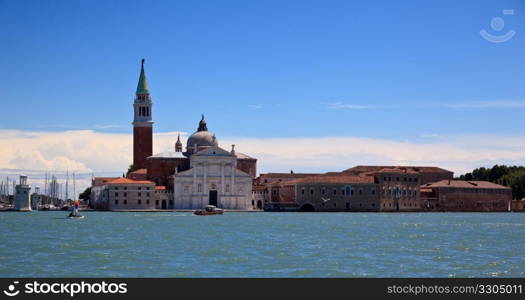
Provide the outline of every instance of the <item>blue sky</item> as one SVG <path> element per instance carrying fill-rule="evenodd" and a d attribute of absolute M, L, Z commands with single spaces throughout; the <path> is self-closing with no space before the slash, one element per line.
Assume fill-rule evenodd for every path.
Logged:
<path fill-rule="evenodd" d="M 146 71 L 154 103 L 153 114 L 156 132 L 175 131 L 194 132 L 201 113 L 206 115 L 210 129 L 219 136 L 270 137 L 356 136 L 411 140 L 435 136 L 479 133 L 510 135 L 524 132 L 525 91 L 525 1 L 186 1 L 0 1 L 0 26 L 2 33 L 0 84 L 2 88 L 0 128 L 43 131 L 90 129 L 108 132 L 131 132 L 132 102 L 138 78 L 141 58 L 146 58 Z M 516 30 L 514 38 L 504 43 L 490 43 L 478 34 L 483 28 L 494 35 Z M 501 16 L 506 26 L 498 32 L 491 29 L 491 19 Z M 514 9 L 514 15 L 502 15 L 502 9 Z"/>
<path fill-rule="evenodd" d="M 525 161 L 525 2 L 521 1 L 346 1 L 230 1 L 50 1 L 0 0 L 0 80 L 2 113 L 0 119 L 0 180 L 17 177 L 21 173 L 29 174 L 31 184 L 43 186 L 44 173 L 55 174 L 64 182 L 66 171 L 77 172 L 78 191 L 89 185 L 91 175 L 120 175 L 132 161 L 132 105 L 142 58 L 146 58 L 146 71 L 153 100 L 154 152 L 173 150 L 177 131 L 193 133 L 202 112 L 206 115 L 209 129 L 216 133 L 221 146 L 227 149 L 235 142 L 236 150 L 258 158 L 258 172 L 315 172 L 338 171 L 360 164 L 385 165 L 435 165 L 462 174 L 480 166 L 499 164 L 524 165 Z M 482 31 L 501 37 L 513 32 L 514 36 L 505 42 L 493 43 L 480 36 Z"/>

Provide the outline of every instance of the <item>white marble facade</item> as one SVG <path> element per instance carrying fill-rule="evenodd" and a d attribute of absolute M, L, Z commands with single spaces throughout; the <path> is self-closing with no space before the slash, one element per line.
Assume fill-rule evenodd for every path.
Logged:
<path fill-rule="evenodd" d="M 175 209 L 201 209 L 208 205 L 214 205 L 220 208 L 235 210 L 252 210 L 251 195 L 252 179 L 250 175 L 236 168 L 236 164 L 237 160 L 235 154 L 215 146 L 200 151 L 190 156 L 190 169 L 174 175 L 174 199 Z"/>

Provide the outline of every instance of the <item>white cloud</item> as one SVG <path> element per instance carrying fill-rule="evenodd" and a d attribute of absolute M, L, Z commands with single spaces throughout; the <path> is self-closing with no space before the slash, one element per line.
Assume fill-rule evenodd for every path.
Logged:
<path fill-rule="evenodd" d="M 221 147 L 229 150 L 232 144 L 236 144 L 236 151 L 242 152 L 258 159 L 258 172 L 287 172 L 291 170 L 298 172 L 315 172 L 338 171 L 360 164 L 393 165 L 428 165 L 439 166 L 453 171 L 458 175 L 480 166 L 490 166 L 494 164 L 525 164 L 525 137 L 521 136 L 470 135 L 451 137 L 442 136 L 438 139 L 433 139 L 416 142 L 354 137 L 261 138 L 218 138 Z M 121 175 L 132 161 L 132 134 L 105 133 L 86 130 L 55 132 L 38 132 L 11 130 L 0 130 L 0 177 L 13 176 L 25 172 L 38 183 L 43 183 L 43 172 L 58 174 L 63 178 L 66 170 L 77 173 L 79 177 L 79 191 L 83 186 L 87 186 L 92 172 L 97 176 L 112 175 Z M 154 153 L 168 151 L 173 151 L 178 132 L 165 132 L 154 134 Z M 181 140 L 185 145 L 187 133 L 181 132 Z"/>
<path fill-rule="evenodd" d="M 258 158 L 258 169 L 262 172 L 288 171 L 292 169 L 297 172 L 320 171 L 337 171 L 361 164 L 394 165 L 424 165 L 439 166 L 454 171 L 457 175 L 462 174 L 480 166 L 489 166 L 495 164 L 525 164 L 525 137 L 485 136 L 462 136 L 449 138 L 443 137 L 437 141 L 427 142 L 409 142 L 381 139 L 350 137 L 289 138 L 261 139 L 254 138 L 248 139 L 243 138 L 223 140 L 219 139 L 223 147 L 232 143 L 236 144 L 236 150 Z"/>
<path fill-rule="evenodd" d="M 353 104 L 349 104 L 340 102 L 336 102 L 330 103 L 322 102 L 321 104 L 328 108 L 333 109 L 345 109 L 354 110 L 371 109 L 375 107 L 373 106 L 365 105 Z"/>
<path fill-rule="evenodd" d="M 0 130 L 0 168 L 58 171 L 64 171 L 68 170 L 77 172 L 108 171 L 126 170 L 132 159 L 132 134 L 104 133 L 88 130 L 82 130 L 55 132 L 38 132 L 11 130 Z M 156 133 L 154 140 L 154 151 L 166 151 L 173 148 L 179 132 Z M 181 132 L 181 136 L 184 140 L 185 133 Z"/>
<path fill-rule="evenodd" d="M 425 134 L 420 134 L 419 137 L 423 138 L 436 139 L 443 138 L 443 136 L 439 134 L 433 133 L 423 133 Z"/>

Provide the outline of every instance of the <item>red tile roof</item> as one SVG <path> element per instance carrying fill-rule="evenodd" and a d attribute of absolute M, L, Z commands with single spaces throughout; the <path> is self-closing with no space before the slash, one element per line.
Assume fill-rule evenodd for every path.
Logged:
<path fill-rule="evenodd" d="M 119 178 L 112 181 L 105 183 L 108 184 L 156 184 L 152 181 L 144 180 L 134 180 L 127 178 Z"/>
<path fill-rule="evenodd" d="M 345 170 L 342 172 L 355 173 L 372 172 L 387 168 L 403 168 L 412 169 L 413 171 L 427 173 L 452 173 L 454 172 L 450 171 L 437 167 L 431 166 L 379 166 L 359 165 L 361 166 L 356 166 Z"/>
<path fill-rule="evenodd" d="M 282 184 L 286 185 L 293 184 L 304 184 L 302 183 L 311 184 L 345 184 L 368 183 L 374 183 L 374 176 L 351 176 L 341 175 L 333 176 L 321 175 L 319 176 L 314 176 L 282 182 Z"/>
<path fill-rule="evenodd" d="M 130 173 L 133 174 L 147 174 L 147 169 L 145 168 L 141 168 L 143 169 L 138 169 Z"/>
<path fill-rule="evenodd" d="M 95 186 L 101 186 L 107 183 L 108 182 L 112 181 L 121 177 L 94 177 L 92 181 L 92 185 Z"/>
<path fill-rule="evenodd" d="M 321 175 L 318 173 L 263 173 L 259 175 L 259 176 L 263 178 L 265 177 L 270 178 L 301 178 L 310 176 L 314 176 Z"/>
<path fill-rule="evenodd" d="M 420 174 L 412 168 L 402 167 L 396 167 L 392 168 L 384 168 L 374 173 L 398 173 L 415 174 Z"/>
<path fill-rule="evenodd" d="M 448 187 L 461 188 L 494 189 L 511 189 L 508 187 L 504 186 L 490 182 L 486 181 L 476 181 L 454 180 L 442 180 L 437 182 L 426 184 L 421 186 L 421 188 L 425 188 Z"/>

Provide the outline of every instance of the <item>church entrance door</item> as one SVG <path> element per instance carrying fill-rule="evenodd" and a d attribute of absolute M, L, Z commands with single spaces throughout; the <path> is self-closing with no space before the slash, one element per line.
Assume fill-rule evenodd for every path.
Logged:
<path fill-rule="evenodd" d="M 216 190 L 210 190 L 209 193 L 209 205 L 217 206 L 217 202 L 218 194 Z"/>

